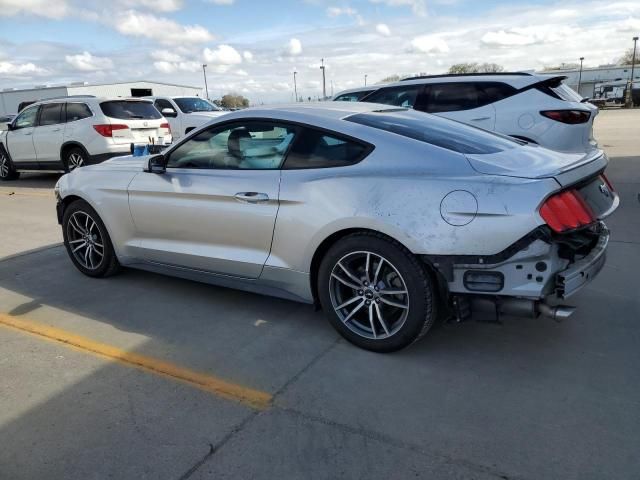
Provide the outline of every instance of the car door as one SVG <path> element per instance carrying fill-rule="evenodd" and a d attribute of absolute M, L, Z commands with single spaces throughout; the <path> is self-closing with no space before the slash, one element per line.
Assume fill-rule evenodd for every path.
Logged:
<path fill-rule="evenodd" d="M 149 262 L 244 278 L 258 278 L 270 252 L 279 199 L 280 168 L 297 128 L 274 122 L 241 121 L 211 127 L 170 150 L 165 156 L 167 168 L 164 174 L 138 173 L 129 186 L 130 209 L 136 228 L 132 249 L 142 259 Z"/>
<path fill-rule="evenodd" d="M 445 82 L 426 85 L 422 102 L 418 109 L 447 118 L 459 121 L 488 130 L 493 130 L 495 126 L 495 108 L 483 88 L 474 82 Z"/>
<path fill-rule="evenodd" d="M 22 111 L 13 122 L 11 130 L 7 132 L 7 146 L 12 160 L 18 168 L 33 168 L 37 167 L 37 162 L 35 149 L 33 139 L 33 135 L 37 119 L 39 106 L 31 106 Z"/>
<path fill-rule="evenodd" d="M 38 123 L 33 134 L 33 141 L 38 162 L 40 168 L 62 168 L 60 154 L 64 136 L 64 103 L 49 103 L 41 105 Z"/>
<path fill-rule="evenodd" d="M 170 126 L 173 140 L 176 141 L 182 137 L 183 129 L 181 123 L 181 115 L 176 105 L 166 99 L 159 98 L 154 101 L 154 105 L 159 112 L 165 117 L 168 122 Z M 161 111 L 166 108 L 171 109 L 175 111 L 175 115 L 165 114 Z"/>

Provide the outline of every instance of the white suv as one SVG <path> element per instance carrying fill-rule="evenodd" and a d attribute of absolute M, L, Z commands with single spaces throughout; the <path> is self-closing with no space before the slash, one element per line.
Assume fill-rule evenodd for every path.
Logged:
<path fill-rule="evenodd" d="M 155 107 L 166 117 L 170 124 L 174 140 L 179 139 L 191 131 L 212 120 L 212 119 L 228 113 L 218 107 L 205 99 L 198 97 L 174 96 L 156 96 L 152 97 L 144 97 L 153 100 Z"/>
<path fill-rule="evenodd" d="M 172 141 L 169 123 L 156 109 L 151 101 L 141 99 L 72 97 L 68 97 L 38 102 L 24 109 L 8 124 L 9 130 L 0 132 L 0 180 L 10 180 L 18 177 L 21 170 L 39 170 L 68 171 L 87 164 L 98 163 L 112 157 L 130 153 L 132 143 L 146 143 L 166 144 Z"/>
<path fill-rule="evenodd" d="M 497 74 L 473 74 L 430 76 L 411 78 L 388 85 L 364 97 L 361 101 L 408 107 L 456 120 L 488 130 L 495 131 L 558 151 L 571 152 L 587 152 L 598 146 L 592 136 L 593 121 L 598 112 L 598 107 L 586 102 L 579 94 L 562 82 L 567 77 L 522 73 L 501 73 Z"/>

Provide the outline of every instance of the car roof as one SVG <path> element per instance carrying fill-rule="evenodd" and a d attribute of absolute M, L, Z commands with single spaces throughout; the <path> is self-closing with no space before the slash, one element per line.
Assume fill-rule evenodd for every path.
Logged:
<path fill-rule="evenodd" d="M 157 99 L 171 99 L 190 98 L 197 98 L 202 99 L 204 98 L 197 96 L 199 95 L 155 95 L 153 96 L 149 96 L 141 97 L 141 98 L 154 100 Z"/>
<path fill-rule="evenodd" d="M 449 74 L 412 77 L 401 80 L 388 85 L 391 86 L 437 83 L 470 82 L 499 82 L 508 84 L 515 88 L 519 89 L 547 80 L 558 78 L 563 79 L 567 77 L 563 75 L 538 74 L 523 72 L 501 72 L 499 73 L 484 73 L 462 74 Z"/>
<path fill-rule="evenodd" d="M 60 103 L 64 102 L 69 103 L 99 103 L 107 101 L 139 101 L 150 102 L 150 100 L 142 97 L 101 97 L 76 95 L 74 96 L 58 97 L 40 100 L 37 101 L 25 108 L 29 108 L 34 106 L 51 103 Z"/>
<path fill-rule="evenodd" d="M 388 84 L 374 84 L 376 85 L 371 85 L 352 88 L 343 90 L 335 94 L 333 98 L 335 98 L 344 94 L 355 93 L 365 91 L 374 91 L 378 89 L 387 85 Z"/>

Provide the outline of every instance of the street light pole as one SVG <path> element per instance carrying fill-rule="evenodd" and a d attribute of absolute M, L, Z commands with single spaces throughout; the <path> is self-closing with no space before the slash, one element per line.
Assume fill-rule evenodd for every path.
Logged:
<path fill-rule="evenodd" d="M 367 86 L 367 79 L 368 75 L 366 73 L 364 76 L 364 86 Z"/>
<path fill-rule="evenodd" d="M 298 100 L 297 87 L 297 83 L 296 78 L 297 72 L 298 71 L 294 70 L 293 75 L 294 85 L 295 101 L 297 104 Z"/>
<path fill-rule="evenodd" d="M 632 58 L 632 62 L 631 77 L 628 89 L 627 90 L 627 107 L 629 108 L 633 106 L 633 101 L 632 94 L 634 77 L 636 50 L 637 43 L 639 36 L 633 37 L 634 45 Z"/>
<path fill-rule="evenodd" d="M 326 97 L 326 87 L 325 72 L 324 59 L 321 59 L 321 64 L 320 68 L 322 71 L 322 76 L 323 94 L 323 101 Z"/>
<path fill-rule="evenodd" d="M 578 92 L 581 96 L 580 90 L 581 84 L 581 79 L 583 67 L 583 63 L 584 57 L 580 57 L 580 68 L 579 77 L 578 88 Z"/>
<path fill-rule="evenodd" d="M 209 95 L 207 81 L 206 74 L 206 70 L 207 64 L 203 64 L 202 67 L 203 67 L 203 71 L 204 81 L 205 85 L 206 99 L 209 100 Z"/>

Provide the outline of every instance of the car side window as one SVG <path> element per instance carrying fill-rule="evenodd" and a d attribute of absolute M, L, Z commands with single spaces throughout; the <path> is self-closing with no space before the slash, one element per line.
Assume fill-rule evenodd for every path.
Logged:
<path fill-rule="evenodd" d="M 175 111 L 176 110 L 175 108 L 168 100 L 164 99 L 156 99 L 154 103 L 154 105 L 159 112 L 162 112 L 163 109 L 168 108 L 169 108 Z"/>
<path fill-rule="evenodd" d="M 86 104 L 82 103 L 66 103 L 66 122 L 71 122 L 87 118 L 92 116 L 92 112 Z"/>
<path fill-rule="evenodd" d="M 420 93 L 423 89 L 423 85 L 415 84 L 417 85 L 412 85 L 393 87 L 381 88 L 362 100 L 370 103 L 378 103 L 402 107 L 408 108 L 412 108 L 416 105 Z"/>
<path fill-rule="evenodd" d="M 19 129 L 33 127 L 36 122 L 38 110 L 39 106 L 35 106 L 26 109 L 20 113 L 14 122 L 14 129 Z"/>
<path fill-rule="evenodd" d="M 245 169 L 264 170 L 279 169 L 288 150 L 295 137 L 298 128 L 275 123 L 274 122 L 239 122 L 221 127 L 214 127 L 201 132 L 183 143 L 170 153 L 167 164 L 167 168 L 219 169 Z"/>
<path fill-rule="evenodd" d="M 39 124 L 41 126 L 53 125 L 62 123 L 63 103 L 52 103 L 50 104 L 45 104 L 41 106 Z"/>
<path fill-rule="evenodd" d="M 485 92 L 474 83 L 470 82 L 459 83 L 451 82 L 453 83 L 432 84 L 428 86 L 425 92 L 425 101 L 423 110 L 429 113 L 450 112 L 467 110 L 477 108 L 488 103 Z"/>
<path fill-rule="evenodd" d="M 283 169 L 302 169 L 317 168 L 340 167 L 354 164 L 363 159 L 370 150 L 367 145 L 336 134 L 331 134 L 318 130 L 307 128 L 302 131 L 290 151 L 284 165 Z"/>

